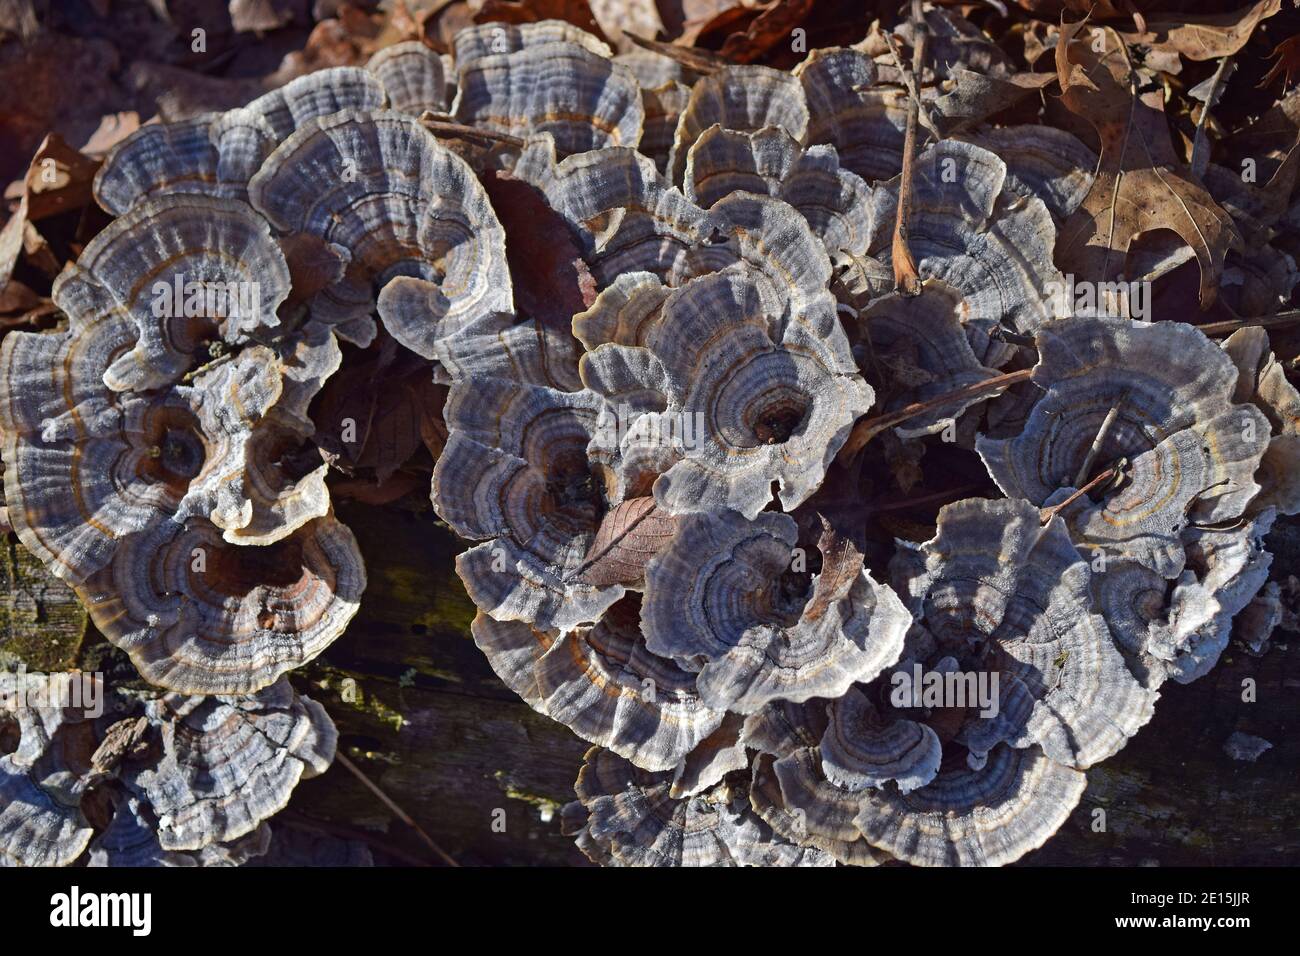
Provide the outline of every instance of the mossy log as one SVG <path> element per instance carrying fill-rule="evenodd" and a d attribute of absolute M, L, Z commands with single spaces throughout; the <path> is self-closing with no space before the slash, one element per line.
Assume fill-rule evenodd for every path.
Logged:
<path fill-rule="evenodd" d="M 556 865 L 586 863 L 569 838 L 559 834 L 559 807 L 572 798 L 572 784 L 587 746 L 564 727 L 538 715 L 499 683 L 468 635 L 473 607 L 454 575 L 453 559 L 463 545 L 412 495 L 409 508 L 340 503 L 337 515 L 358 534 L 370 579 L 361 610 L 346 634 L 319 659 L 295 674 L 296 685 L 325 704 L 340 728 L 342 748 L 360 770 L 461 864 Z M 1021 863 L 1044 865 L 1235 865 L 1300 863 L 1300 790 L 1293 785 L 1300 754 L 1296 723 L 1300 662 L 1281 631 L 1272 650 L 1256 658 L 1233 646 L 1213 673 L 1192 685 L 1166 684 L 1153 721 L 1114 758 L 1089 771 L 1089 785 L 1081 804 L 1057 835 Z M 347 769 L 337 764 L 326 775 L 301 784 L 288 811 L 297 819 L 370 842 L 380 862 L 439 862 L 434 853 Z M 0 646 L 48 666 L 65 662 L 85 626 L 65 588 L 50 580 L 10 537 L 4 585 L 8 619 Z M 1287 523 L 1274 532 L 1275 577 L 1300 568 L 1300 524 Z M 1254 762 L 1234 760 L 1223 747 L 1234 730 L 1257 735 L 1273 745 Z M 1255 683 L 1255 702 L 1243 700 L 1243 680 Z"/>

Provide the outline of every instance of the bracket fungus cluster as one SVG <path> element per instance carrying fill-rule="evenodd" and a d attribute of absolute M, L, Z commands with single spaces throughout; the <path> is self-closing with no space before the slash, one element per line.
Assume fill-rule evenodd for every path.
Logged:
<path fill-rule="evenodd" d="M 239 696 L 186 696 L 172 693 L 144 701 L 126 685 L 112 685 L 93 675 L 53 675 L 26 673 L 0 675 L 0 694 L 7 705 L 0 713 L 0 786 L 5 798 L 0 807 L 0 866 L 68 865 L 82 858 L 91 866 L 237 866 L 269 852 L 272 833 L 266 821 L 285 806 L 298 780 L 324 772 L 334 759 L 338 733 L 322 705 L 296 693 L 285 678 L 254 694 Z"/>
<path fill-rule="evenodd" d="M 1102 183 L 1094 148 L 1060 129 L 989 123 L 996 98 L 962 100 L 963 83 L 1012 83 L 1006 56 L 958 16 L 928 13 L 937 64 L 913 78 L 878 31 L 857 46 L 815 50 L 793 71 L 620 52 L 568 22 L 482 23 L 458 33 L 449 56 L 413 40 L 378 51 L 365 67 L 322 68 L 233 110 L 144 126 L 110 151 L 93 183 L 97 202 L 114 217 L 53 284 L 58 329 L 8 332 L 0 343 L 0 410 L 7 512 L 22 543 L 75 590 L 100 632 L 127 655 L 156 695 L 111 693 L 105 715 L 22 707 L 0 729 L 0 862 L 223 866 L 311 855 L 269 823 L 299 781 L 330 766 L 337 735 L 322 707 L 294 691 L 287 676 L 337 640 L 361 605 L 367 575 L 356 538 L 333 514 L 332 477 L 345 459 L 323 396 L 365 354 L 401 351 L 447 393 L 430 492 L 434 513 L 468 544 L 455 567 L 477 611 L 471 635 L 505 685 L 591 745 L 562 822 L 591 860 L 608 865 L 1005 865 L 1043 844 L 1080 805 L 1088 768 L 1113 755 L 1150 720 L 1164 680 L 1192 681 L 1210 671 L 1270 568 L 1263 540 L 1277 514 L 1299 514 L 1300 399 L 1261 329 L 1243 329 L 1219 345 L 1195 327 L 1064 304 L 1059 240 Z M 887 488 L 926 455 L 976 475 L 923 525 L 882 522 Z M 920 114 L 934 141 L 910 155 Z"/>

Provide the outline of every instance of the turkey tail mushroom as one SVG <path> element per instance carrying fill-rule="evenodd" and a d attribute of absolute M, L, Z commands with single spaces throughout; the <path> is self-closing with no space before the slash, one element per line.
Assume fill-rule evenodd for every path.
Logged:
<path fill-rule="evenodd" d="M 113 643 L 127 652 L 144 678 L 157 686 L 187 694 L 249 694 L 274 683 L 282 674 L 314 658 L 339 636 L 358 609 L 367 578 L 356 540 L 346 527 L 328 515 L 310 521 L 274 543 L 252 548 L 228 544 L 217 527 L 204 519 L 168 520 L 119 541 L 112 563 L 75 588 L 98 628 Z"/>
<path fill-rule="evenodd" d="M 458 58 L 459 92 L 453 114 L 458 122 L 521 138 L 544 133 L 553 137 L 558 152 L 564 155 L 611 147 L 636 147 L 641 139 L 644 113 L 641 91 L 634 75 L 624 66 L 581 45 L 568 41 L 525 45 L 514 52 L 486 54 L 465 61 Z"/>
<path fill-rule="evenodd" d="M 171 694 L 146 705 L 146 717 L 161 741 L 161 754 L 155 763 L 129 766 L 122 778 L 129 791 L 148 804 L 158 821 L 157 839 L 165 851 L 197 851 L 218 844 L 227 844 L 257 830 L 267 818 L 282 810 L 300 779 L 322 774 L 333 761 L 338 736 L 333 723 L 320 705 L 295 693 L 284 679 L 247 697 L 184 697 Z"/>
<path fill-rule="evenodd" d="M 703 704 L 695 687 L 695 674 L 668 659 L 649 653 L 640 630 L 638 600 L 630 595 L 611 607 L 596 625 L 564 634 L 540 631 L 520 621 L 496 621 L 480 612 L 472 627 L 473 638 L 503 681 L 539 712 L 566 725 L 579 736 L 624 757 L 634 765 L 652 771 L 671 770 L 722 724 L 725 714 Z"/>
<path fill-rule="evenodd" d="M 874 582 L 858 560 L 846 571 L 828 564 L 819 576 L 808 573 L 793 556 L 798 537 L 795 522 L 787 515 L 764 513 L 749 521 L 737 512 L 723 511 L 683 517 L 674 541 L 648 564 L 642 616 L 647 648 L 657 655 L 702 664 L 696 682 L 707 705 L 751 714 L 773 700 L 803 701 L 813 697 L 837 697 L 857 681 L 869 681 L 897 659 L 911 618 L 891 590 Z"/>
<path fill-rule="evenodd" d="M 1081 798 L 1087 781 L 1083 773 L 1052 761 L 1035 748 L 1019 750 L 1000 744 L 979 771 L 962 764 L 942 771 L 929 785 L 905 794 L 891 788 L 866 792 L 854 823 L 870 844 L 899 859 L 920 866 L 999 866 L 1011 863 L 1042 844 L 1064 823 Z"/>
<path fill-rule="evenodd" d="M 503 231 L 484 190 L 467 164 L 441 145 L 415 119 L 395 112 L 371 113 L 347 110 L 305 123 L 272 153 L 249 184 L 250 201 L 282 234 L 308 234 L 349 252 L 350 261 L 343 279 L 318 292 L 311 304 L 311 315 L 362 347 L 374 339 L 374 290 L 379 289 L 378 310 L 387 331 L 403 345 L 426 358 L 436 358 L 438 342 L 482 316 L 513 310 Z M 337 185 L 322 197 L 321 182 Z"/>
<path fill-rule="evenodd" d="M 378 79 L 356 67 L 336 67 L 312 72 L 227 113 L 205 115 L 173 123 L 143 125 L 111 150 L 94 180 L 94 195 L 101 206 L 115 215 L 123 215 L 146 199 L 183 192 L 243 200 L 249 180 L 275 146 L 308 120 L 348 109 L 378 109 L 384 102 L 384 91 Z"/>

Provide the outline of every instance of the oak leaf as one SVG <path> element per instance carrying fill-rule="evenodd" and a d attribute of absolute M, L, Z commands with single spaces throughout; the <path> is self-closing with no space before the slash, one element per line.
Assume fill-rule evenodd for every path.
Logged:
<path fill-rule="evenodd" d="M 1200 266 L 1200 303 L 1207 309 L 1215 299 L 1227 249 L 1241 242 L 1231 219 L 1177 157 L 1169 137 L 1159 89 L 1141 92 L 1125 46 L 1113 31 L 1107 31 L 1105 53 L 1094 53 L 1091 41 L 1072 42 L 1084 24 L 1076 23 L 1063 26 L 1055 53 L 1064 106 L 1094 126 L 1102 146 L 1098 171 L 1088 196 L 1060 230 L 1055 253 L 1057 267 L 1083 281 L 1112 282 L 1122 277 L 1126 255 L 1133 240 L 1144 233 L 1165 229 L 1173 231 L 1190 246 Z"/>
<path fill-rule="evenodd" d="M 1230 12 L 1204 15 L 1156 14 L 1147 18 L 1145 32 L 1124 34 L 1123 38 L 1126 42 L 1156 48 L 1172 49 L 1191 60 L 1202 61 L 1217 59 L 1235 54 L 1247 43 L 1258 24 L 1279 12 L 1282 0 L 1261 0 L 1251 6 Z"/>

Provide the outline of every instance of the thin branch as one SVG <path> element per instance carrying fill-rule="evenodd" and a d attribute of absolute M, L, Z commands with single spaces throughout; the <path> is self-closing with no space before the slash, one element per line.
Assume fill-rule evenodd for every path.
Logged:
<path fill-rule="evenodd" d="M 1083 483 L 1091 469 L 1094 461 L 1115 421 L 1124 401 L 1124 396 L 1113 406 L 1105 417 L 1091 446 L 1084 460 L 1075 477 L 1073 484 L 1077 487 Z"/>
<path fill-rule="evenodd" d="M 1024 369 L 1017 371 L 998 375 L 949 392 L 923 402 L 914 403 L 896 411 L 862 419 L 857 422 L 841 450 L 838 457 L 847 459 L 855 454 L 881 432 L 911 418 L 964 399 L 1002 390 L 1013 385 L 1028 380 L 1034 369 Z"/>
<path fill-rule="evenodd" d="M 519 137 L 436 118 L 437 114 L 427 111 L 420 116 L 419 123 L 436 136 L 451 137 L 472 140 L 501 143 L 517 148 L 522 148 L 526 141 Z"/>
<path fill-rule="evenodd" d="M 1061 502 L 1049 508 L 1041 509 L 1040 514 L 1040 522 L 1046 524 L 1062 510 L 1099 485 L 1113 478 L 1118 473 L 1114 467 L 1100 473 L 1085 485 L 1074 492 Z"/>
<path fill-rule="evenodd" d="M 908 509 L 936 503 L 957 500 L 966 495 L 986 487 L 985 483 L 968 483 L 968 484 L 915 498 L 894 500 L 881 503 L 868 503 L 866 513 L 871 514 Z"/>
<path fill-rule="evenodd" d="M 1243 328 L 1258 327 L 1266 330 L 1288 328 L 1300 324 L 1300 310 L 1292 310 L 1269 317 L 1261 318 L 1243 318 L 1228 320 L 1196 326 L 1199 331 L 1208 336 L 1226 335 Z"/>
<path fill-rule="evenodd" d="M 910 97 L 904 147 L 903 167 L 900 182 L 896 221 L 891 250 L 891 255 L 896 289 L 906 295 L 917 295 L 921 289 L 921 281 L 908 242 L 908 227 L 912 208 L 917 130 L 920 109 L 919 84 L 923 72 L 928 41 L 928 33 L 920 7 L 920 0 L 912 0 L 912 20 L 915 38 L 911 80 L 917 87 L 917 95 Z M 900 62 L 900 72 L 906 72 Z"/>
<path fill-rule="evenodd" d="M 336 754 L 336 759 L 373 793 L 404 823 L 413 829 L 433 852 L 449 866 L 458 867 L 458 863 L 431 838 L 410 816 L 373 782 L 369 780 L 353 762 L 340 750 Z"/>

